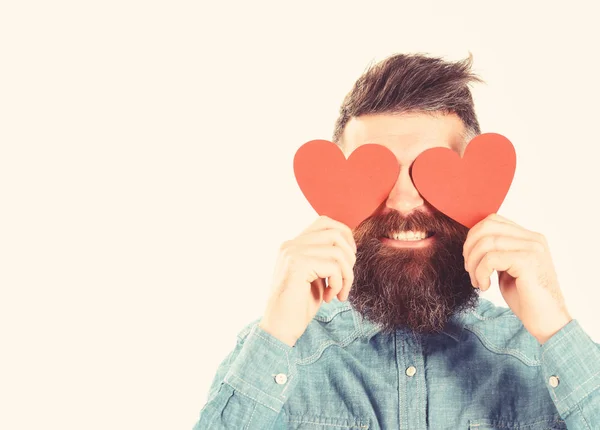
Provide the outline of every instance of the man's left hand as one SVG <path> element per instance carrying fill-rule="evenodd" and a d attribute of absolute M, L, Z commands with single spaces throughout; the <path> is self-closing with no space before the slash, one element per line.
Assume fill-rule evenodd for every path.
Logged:
<path fill-rule="evenodd" d="M 512 311 L 521 321 L 530 334 L 534 336 L 541 345 L 573 319 L 566 309 L 565 302 L 558 283 L 556 274 L 546 239 L 542 234 L 530 231 L 499 215 L 493 213 L 472 227 L 467 236 L 463 249 L 465 268 L 470 275 L 474 287 L 486 291 L 491 285 L 490 278 L 495 269 L 498 273 L 498 278 L 501 294 Z"/>

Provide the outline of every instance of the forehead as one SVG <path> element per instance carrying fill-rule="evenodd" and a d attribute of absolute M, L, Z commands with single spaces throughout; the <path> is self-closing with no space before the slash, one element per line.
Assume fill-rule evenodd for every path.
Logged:
<path fill-rule="evenodd" d="M 449 114 L 402 113 L 404 114 L 385 114 L 367 115 L 351 118 L 346 125 L 341 139 L 342 147 L 346 157 L 359 146 L 369 143 L 376 143 L 385 146 L 395 154 L 401 165 L 410 165 L 418 154 L 429 148 L 436 147 L 445 147 L 455 150 L 461 155 L 465 145 L 465 127 L 457 115 Z"/>

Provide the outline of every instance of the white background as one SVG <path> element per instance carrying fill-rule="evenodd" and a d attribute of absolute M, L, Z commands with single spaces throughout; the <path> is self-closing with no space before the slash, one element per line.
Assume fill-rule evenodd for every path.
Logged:
<path fill-rule="evenodd" d="M 569 1 L 563 9 L 539 2 L 450 2 L 422 3 L 412 2 L 282 2 L 112 1 L 1 2 L 0 21 L 0 429 L 191 429 L 198 416 L 217 366 L 234 345 L 237 331 L 262 314 L 279 244 L 295 236 L 316 217 L 295 183 L 291 164 L 295 150 L 308 139 L 330 138 L 341 100 L 367 65 L 396 52 L 424 52 L 458 61 L 473 52 L 475 69 L 487 82 L 473 89 L 482 131 L 503 133 L 513 141 L 519 157 L 516 178 L 500 213 L 548 238 L 569 310 L 594 340 L 600 341 L 598 260 L 599 108 L 598 28 L 592 2 Z M 500 305 L 505 304 L 497 288 L 482 295 Z"/>

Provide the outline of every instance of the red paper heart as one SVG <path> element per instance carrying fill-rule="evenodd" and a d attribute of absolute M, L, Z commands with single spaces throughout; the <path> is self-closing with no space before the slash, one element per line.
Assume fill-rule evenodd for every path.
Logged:
<path fill-rule="evenodd" d="M 353 151 L 347 160 L 339 147 L 333 143 L 325 140 L 314 140 L 306 143 L 297 150 L 294 159 L 294 171 L 297 182 L 305 197 L 318 214 L 327 216 L 354 228 L 371 215 L 388 196 L 398 177 L 399 165 L 393 153 L 384 146 L 373 144 L 366 144 Z"/>
<path fill-rule="evenodd" d="M 412 179 L 419 193 L 434 207 L 451 218 L 470 228 L 489 215 L 497 212 L 505 198 L 513 179 L 516 166 L 516 155 L 512 143 L 504 136 L 494 133 L 486 133 L 475 137 L 468 145 L 462 158 L 455 152 L 446 148 L 432 148 L 424 151 L 417 157 L 412 166 Z"/>

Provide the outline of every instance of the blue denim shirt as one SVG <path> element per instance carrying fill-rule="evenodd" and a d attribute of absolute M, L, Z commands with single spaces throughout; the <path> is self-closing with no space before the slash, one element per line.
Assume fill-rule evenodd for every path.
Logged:
<path fill-rule="evenodd" d="M 542 346 L 530 335 L 512 311 L 480 297 L 477 308 L 467 313 L 454 315 L 442 333 L 418 335 L 406 330 L 384 335 L 377 326 L 362 318 L 347 302 L 334 301 L 323 305 L 294 347 L 289 346 L 259 328 L 257 320 L 247 326 L 239 335 L 236 346 L 220 365 L 195 430 L 240 429 L 309 429 L 314 430 L 419 429 L 600 429 L 600 345 L 594 343 L 574 318 Z"/>

